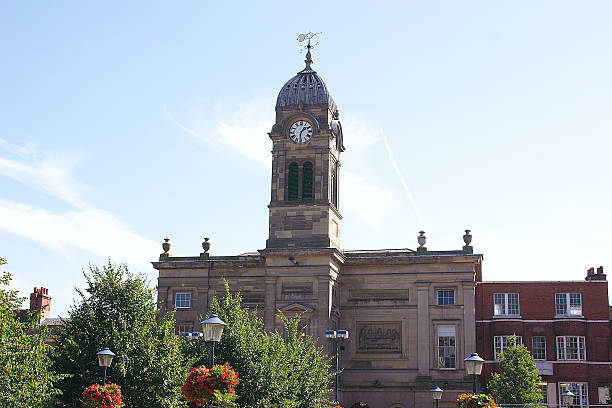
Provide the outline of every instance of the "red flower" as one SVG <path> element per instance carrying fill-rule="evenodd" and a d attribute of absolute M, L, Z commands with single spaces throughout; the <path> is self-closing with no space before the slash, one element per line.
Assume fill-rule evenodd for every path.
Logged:
<path fill-rule="evenodd" d="M 119 408 L 123 406 L 123 404 L 119 385 L 108 383 L 104 385 L 94 384 L 88 387 L 83 393 L 83 408 Z"/>
<path fill-rule="evenodd" d="M 239 385 L 238 374 L 233 371 L 227 363 L 223 365 L 216 365 L 209 369 L 203 366 L 192 369 L 187 375 L 181 391 L 187 400 L 199 404 L 206 404 L 212 402 L 216 396 L 215 392 L 217 391 L 221 393 L 233 395 L 235 392 L 234 387 Z"/>

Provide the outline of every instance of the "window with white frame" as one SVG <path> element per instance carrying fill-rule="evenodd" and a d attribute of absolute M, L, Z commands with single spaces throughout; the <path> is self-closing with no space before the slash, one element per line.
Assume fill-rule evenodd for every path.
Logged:
<path fill-rule="evenodd" d="M 178 308 L 190 308 L 191 306 L 191 293 L 176 293 L 175 296 L 175 307 Z"/>
<path fill-rule="evenodd" d="M 555 311 L 557 316 L 582 316 L 582 312 L 581 293 L 555 293 Z"/>
<path fill-rule="evenodd" d="M 548 384 L 546 383 L 540 383 L 539 385 L 542 396 L 542 400 L 540 404 L 543 405 L 548 405 Z"/>
<path fill-rule="evenodd" d="M 546 360 L 546 338 L 543 336 L 533 336 L 532 339 L 532 356 L 534 360 Z"/>
<path fill-rule="evenodd" d="M 520 314 L 519 303 L 519 293 L 494 293 L 494 316 L 517 316 Z"/>
<path fill-rule="evenodd" d="M 557 360 L 586 360 L 585 337 L 581 336 L 557 336 Z"/>
<path fill-rule="evenodd" d="M 175 334 L 177 334 L 179 335 L 186 332 L 192 332 L 193 325 L 190 323 L 177 323 L 175 327 Z"/>
<path fill-rule="evenodd" d="M 510 338 L 513 336 L 508 335 L 506 336 L 494 336 L 494 351 L 495 355 L 493 359 L 498 360 L 501 353 L 507 349 L 510 345 Z M 516 336 L 516 345 L 522 345 L 522 336 Z"/>
<path fill-rule="evenodd" d="M 455 291 L 452 289 L 442 289 L 437 291 L 437 304 L 440 305 L 444 306 L 449 305 L 454 305 L 455 303 Z"/>
<path fill-rule="evenodd" d="M 438 365 L 440 369 L 456 369 L 456 343 L 455 326 L 442 325 L 437 327 L 438 335 L 438 357 L 439 363 Z"/>
<path fill-rule="evenodd" d="M 559 406 L 564 407 L 568 406 L 563 403 L 562 393 L 568 390 L 572 392 L 575 395 L 574 400 L 572 407 L 588 407 L 588 388 L 587 383 L 567 383 L 559 382 Z"/>

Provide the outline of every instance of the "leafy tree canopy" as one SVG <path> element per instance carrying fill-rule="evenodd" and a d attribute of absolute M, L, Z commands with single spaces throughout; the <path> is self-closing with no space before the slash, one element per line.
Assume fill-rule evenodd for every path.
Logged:
<path fill-rule="evenodd" d="M 63 380 L 59 385 L 63 392 L 61 406 L 81 408 L 80 398 L 85 387 L 102 380 L 103 370 L 98 365 L 96 353 L 104 347 L 109 347 L 116 355 L 107 373 L 107 381 L 120 385 L 126 407 L 137 408 L 171 408 L 187 406 L 179 393 L 186 367 L 180 351 L 180 341 L 174 334 L 174 318 L 172 313 L 158 318 L 158 312 L 153 295 L 153 290 L 143 276 L 130 273 L 126 265 L 114 265 L 110 261 L 101 268 L 90 266 L 90 273 L 84 273 L 87 284 L 85 291 L 77 290 L 80 298 L 70 310 L 68 319 L 57 336 L 57 342 L 54 352 L 54 362 L 58 372 L 71 374 L 70 378 Z"/>
<path fill-rule="evenodd" d="M 488 390 L 492 393 L 497 403 L 506 404 L 539 404 L 542 400 L 542 396 L 539 385 L 542 380 L 539 374 L 534 361 L 528 349 L 523 345 L 517 345 L 516 336 L 512 336 L 509 340 L 509 346 L 499 357 L 501 373 L 494 373 L 487 386 Z"/>
<path fill-rule="evenodd" d="M 220 343 L 215 347 L 215 363 L 229 363 L 231 367 L 239 373 L 240 384 L 236 387 L 237 403 L 242 407 L 285 407 L 316 408 L 329 405 L 328 395 L 331 378 L 329 359 L 317 345 L 312 337 L 304 334 L 299 328 L 299 318 L 288 319 L 281 314 L 284 336 L 277 331 L 271 332 L 266 331 L 262 320 L 255 311 L 250 311 L 241 307 L 242 300 L 239 294 L 232 295 L 226 282 L 225 294 L 222 299 L 215 298 L 212 303 L 212 310 L 227 324 Z M 209 365 L 209 351 L 203 340 L 185 341 L 184 350 L 193 365 Z"/>
<path fill-rule="evenodd" d="M 50 331 L 45 327 L 39 327 L 40 312 L 32 312 L 24 323 L 17 319 L 16 312 L 20 307 L 24 299 L 19 297 L 17 291 L 5 289 L 11 281 L 11 275 L 7 272 L 1 270 L 0 275 L 0 408 L 34 408 L 48 406 L 59 391 L 55 389 L 53 383 L 60 377 L 53 373 L 51 361 L 48 355 L 49 347 L 45 342 Z M 0 266 L 6 263 L 5 258 L 0 258 Z"/>

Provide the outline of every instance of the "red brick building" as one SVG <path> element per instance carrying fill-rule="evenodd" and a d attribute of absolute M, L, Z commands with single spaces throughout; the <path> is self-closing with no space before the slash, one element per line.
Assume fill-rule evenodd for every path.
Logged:
<path fill-rule="evenodd" d="M 546 404 L 556 407 L 559 403 L 559 395 L 568 388 L 580 398 L 580 406 L 604 403 L 607 393 L 607 386 L 612 383 L 612 357 L 610 341 L 610 312 L 608 296 L 608 282 L 601 266 L 596 272 L 590 268 L 584 281 L 536 281 L 478 282 L 476 288 L 476 337 L 478 354 L 486 360 L 481 378 L 485 383 L 489 381 L 492 373 L 499 369 L 496 356 L 507 347 L 508 337 L 514 334 L 531 351 L 543 380 L 542 388 Z"/>
<path fill-rule="evenodd" d="M 33 291 L 30 295 L 30 305 L 29 309 L 22 309 L 17 311 L 17 318 L 23 321 L 27 318 L 28 314 L 34 311 L 40 313 L 39 324 L 50 327 L 51 329 L 51 336 L 46 341 L 49 345 L 54 343 L 53 335 L 63 324 L 63 319 L 59 317 L 54 318 L 50 317 L 51 299 L 52 299 L 47 288 L 41 287 L 40 288 L 34 287 Z M 28 333 L 29 334 L 38 333 L 38 328 Z"/>

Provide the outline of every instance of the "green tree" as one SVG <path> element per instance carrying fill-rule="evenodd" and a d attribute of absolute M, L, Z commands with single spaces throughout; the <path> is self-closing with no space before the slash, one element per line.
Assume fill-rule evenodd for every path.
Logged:
<path fill-rule="evenodd" d="M 226 282 L 225 296 L 221 299 L 215 298 L 212 303 L 212 310 L 227 323 L 221 341 L 215 348 L 215 363 L 227 363 L 239 373 L 240 384 L 235 388 L 238 398 L 236 402 L 242 407 L 285 407 L 316 408 L 328 405 L 329 386 L 331 378 L 329 359 L 316 344 L 312 337 L 304 334 L 299 328 L 299 318 L 288 319 L 280 315 L 284 330 L 284 336 L 277 331 L 269 332 L 265 330 L 262 319 L 258 317 L 256 312 L 241 308 L 241 295 L 232 295 Z M 184 350 L 194 366 L 202 364 L 209 366 L 209 351 L 202 340 L 185 341 Z"/>
<path fill-rule="evenodd" d="M 23 301 L 18 295 L 17 291 L 5 289 L 4 286 L 8 286 L 11 280 L 11 275 L 3 270 L 0 274 L 0 408 L 31 408 L 48 406 L 59 392 L 53 384 L 59 377 L 53 373 L 51 361 L 49 355 L 49 346 L 44 343 L 49 333 L 48 328 L 39 326 L 40 312 L 30 314 L 25 322 L 21 322 L 17 319 L 16 312 L 20 307 Z M 5 258 L 0 258 L 0 266 L 6 263 Z"/>
<path fill-rule="evenodd" d="M 154 300 L 153 290 L 143 276 L 130 273 L 126 265 L 114 265 L 109 261 L 102 269 L 90 266 L 90 273 L 84 273 L 87 284 L 85 291 L 77 290 L 80 298 L 71 309 L 63 328 L 58 334 L 54 354 L 54 361 L 57 371 L 72 375 L 59 384 L 63 392 L 61 403 L 64 407 L 81 407 L 80 398 L 85 387 L 102 380 L 102 370 L 98 365 L 96 353 L 104 347 L 109 347 L 116 355 L 108 372 L 107 381 L 121 385 L 125 406 L 133 408 L 170 408 L 187 406 L 179 393 L 186 367 L 180 351 L 180 341 L 174 334 L 174 318 L 172 313 L 160 317 Z"/>
<path fill-rule="evenodd" d="M 542 400 L 542 396 L 539 385 L 542 380 L 538 373 L 535 363 L 528 349 L 523 345 L 518 345 L 516 336 L 511 336 L 509 340 L 509 346 L 499 357 L 499 361 L 501 373 L 494 373 L 487 386 L 488 390 L 492 393 L 497 403 L 508 404 L 539 404 Z"/>

